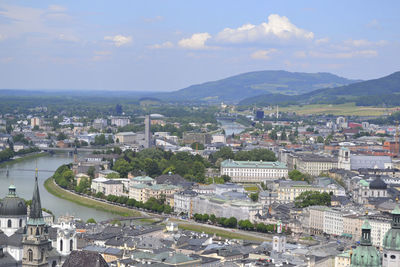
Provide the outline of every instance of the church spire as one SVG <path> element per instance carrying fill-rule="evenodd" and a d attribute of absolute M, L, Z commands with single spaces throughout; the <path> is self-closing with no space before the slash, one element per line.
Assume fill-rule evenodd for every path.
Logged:
<path fill-rule="evenodd" d="M 38 182 L 38 170 L 36 167 L 35 174 L 35 181 L 33 194 L 31 207 L 30 210 L 29 219 L 28 224 L 34 222 L 34 224 L 38 224 L 38 223 L 43 221 L 44 223 L 43 218 L 41 204 L 39 191 Z"/>

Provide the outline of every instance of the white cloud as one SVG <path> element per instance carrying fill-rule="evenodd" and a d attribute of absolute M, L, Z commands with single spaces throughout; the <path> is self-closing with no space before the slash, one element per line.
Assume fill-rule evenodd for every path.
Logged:
<path fill-rule="evenodd" d="M 54 12 L 64 12 L 68 9 L 66 7 L 58 5 L 50 5 L 48 8 L 49 11 Z"/>
<path fill-rule="evenodd" d="M 110 51 L 94 51 L 95 56 L 96 55 L 103 56 L 107 56 L 112 54 L 112 52 Z"/>
<path fill-rule="evenodd" d="M 148 46 L 148 48 L 153 49 L 158 49 L 171 48 L 175 45 L 172 42 L 168 41 L 165 42 L 161 44 L 156 44 Z"/>
<path fill-rule="evenodd" d="M 366 26 L 370 28 L 380 29 L 381 27 L 379 21 L 376 19 L 374 19 L 370 21 Z"/>
<path fill-rule="evenodd" d="M 158 22 L 164 20 L 164 17 L 162 16 L 157 16 L 149 18 L 144 18 L 143 21 L 147 23 L 151 23 Z"/>
<path fill-rule="evenodd" d="M 280 40 L 297 39 L 310 40 L 314 38 L 314 33 L 297 27 L 296 25 L 292 24 L 288 18 L 284 16 L 280 16 L 277 14 L 272 14 L 268 16 L 268 22 L 264 22 L 258 25 L 249 24 L 245 24 L 238 28 L 234 29 L 230 28 L 226 28 L 217 34 L 216 39 L 217 41 L 227 43 L 235 43 L 254 42 L 263 41 Z"/>
<path fill-rule="evenodd" d="M 255 52 L 251 54 L 251 58 L 256 59 L 266 60 L 270 59 L 270 56 L 278 51 L 278 50 L 273 48 L 271 49 L 265 50 L 261 50 L 255 51 Z"/>
<path fill-rule="evenodd" d="M 205 44 L 207 40 L 211 38 L 211 36 L 209 33 L 205 32 L 203 33 L 197 33 L 193 34 L 190 38 L 183 39 L 178 42 L 178 45 L 183 48 L 188 49 L 204 49 L 208 48 Z"/>
<path fill-rule="evenodd" d="M 307 56 L 307 52 L 305 51 L 296 51 L 295 53 L 294 51 L 294 56 L 297 58 L 306 58 Z"/>
<path fill-rule="evenodd" d="M 330 40 L 327 36 L 326 38 L 317 39 L 315 42 L 317 45 L 324 44 L 328 43 Z"/>
<path fill-rule="evenodd" d="M 364 39 L 355 40 L 351 39 L 343 41 L 345 45 L 347 45 L 355 47 L 372 46 L 382 46 L 387 44 L 388 42 L 384 40 L 382 40 L 375 42 Z"/>
<path fill-rule="evenodd" d="M 355 50 L 357 51 L 339 52 L 325 52 L 311 51 L 307 54 L 311 57 L 318 58 L 326 58 L 345 59 L 352 58 L 356 57 L 369 58 L 378 56 L 378 52 L 375 50 Z"/>
<path fill-rule="evenodd" d="M 132 42 L 132 37 L 130 36 L 117 35 L 113 36 L 105 36 L 103 40 L 112 41 L 116 47 L 118 47 L 129 44 Z"/>
<path fill-rule="evenodd" d="M 59 34 L 57 38 L 59 40 L 69 42 L 78 42 L 81 40 L 77 37 L 72 35 L 64 34 Z"/>
<path fill-rule="evenodd" d="M 94 54 L 92 58 L 93 61 L 99 61 L 109 59 L 111 58 L 112 52 L 110 51 L 95 51 L 93 52 Z"/>

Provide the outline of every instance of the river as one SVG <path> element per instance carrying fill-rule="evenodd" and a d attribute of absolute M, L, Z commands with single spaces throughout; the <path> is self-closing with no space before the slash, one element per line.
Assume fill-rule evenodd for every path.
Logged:
<path fill-rule="evenodd" d="M 48 209 L 54 213 L 56 217 L 63 215 L 72 215 L 85 221 L 90 218 L 93 218 L 97 221 L 113 218 L 118 216 L 109 213 L 82 206 L 54 196 L 47 192 L 43 185 L 45 180 L 53 174 L 52 172 L 40 172 L 40 170 L 49 170 L 54 171 L 63 164 L 71 163 L 73 159 L 66 154 L 47 155 L 42 157 L 32 159 L 28 159 L 18 162 L 8 164 L 9 172 L 9 176 L 6 175 L 6 167 L 0 169 L 0 199 L 7 195 L 9 184 L 15 184 L 18 196 L 28 200 L 32 198 L 35 174 L 33 170 L 37 167 L 39 171 L 38 175 L 40 195 L 41 199 L 42 207 Z M 33 171 L 25 171 L 21 169 L 29 170 Z"/>
<path fill-rule="evenodd" d="M 234 133 L 235 135 L 240 133 L 244 131 L 245 129 L 246 128 L 242 125 L 238 123 L 232 121 L 218 120 L 217 120 L 221 125 L 225 132 L 225 136 L 230 136 Z"/>

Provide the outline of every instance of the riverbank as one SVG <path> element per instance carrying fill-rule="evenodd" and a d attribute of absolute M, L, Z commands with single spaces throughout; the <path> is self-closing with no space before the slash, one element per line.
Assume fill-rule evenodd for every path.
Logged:
<path fill-rule="evenodd" d="M 36 153 L 30 153 L 26 155 L 19 156 L 18 158 L 8 160 L 0 163 L 0 168 L 2 168 L 6 166 L 6 165 L 13 164 L 21 162 L 25 160 L 33 159 L 46 156 L 50 154 L 47 152 L 38 152 Z"/>
<path fill-rule="evenodd" d="M 76 194 L 66 190 L 62 188 L 57 185 L 52 177 L 50 177 L 44 182 L 44 186 L 47 191 L 51 194 L 59 198 L 76 203 L 76 204 L 87 207 L 106 212 L 125 217 L 130 216 L 134 217 L 135 216 L 142 216 L 142 214 L 138 211 L 110 204 L 93 199 Z"/>

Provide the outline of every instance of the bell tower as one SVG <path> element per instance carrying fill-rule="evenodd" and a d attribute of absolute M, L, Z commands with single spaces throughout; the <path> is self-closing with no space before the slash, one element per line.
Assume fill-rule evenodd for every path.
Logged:
<path fill-rule="evenodd" d="M 32 202 L 30 210 L 29 217 L 25 231 L 22 241 L 23 247 L 23 252 L 22 267 L 43 267 L 48 266 L 48 253 L 51 248 L 51 242 L 48 236 L 48 229 L 46 224 L 43 218 L 40 198 L 38 184 L 38 172 L 36 168 L 35 177 L 35 181 Z"/>

